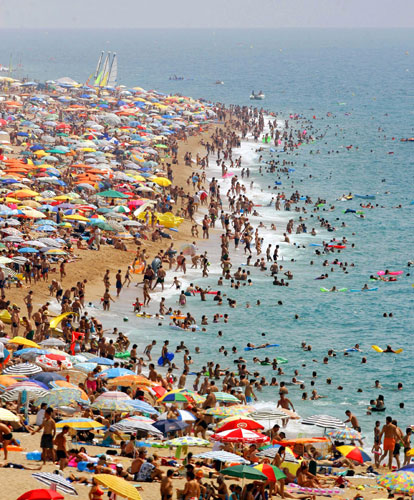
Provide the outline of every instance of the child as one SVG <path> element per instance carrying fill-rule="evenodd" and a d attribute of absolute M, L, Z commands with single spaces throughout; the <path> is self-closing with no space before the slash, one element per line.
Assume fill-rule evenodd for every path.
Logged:
<path fill-rule="evenodd" d="M 375 442 L 373 446 L 371 451 L 374 455 L 375 459 L 375 467 L 379 468 L 380 466 L 380 458 L 382 454 L 382 450 L 380 442 Z"/>

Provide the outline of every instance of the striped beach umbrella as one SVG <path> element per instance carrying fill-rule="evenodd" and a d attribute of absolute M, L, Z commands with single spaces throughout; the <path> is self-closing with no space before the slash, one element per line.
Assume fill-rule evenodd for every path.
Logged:
<path fill-rule="evenodd" d="M 4 375 L 22 375 L 29 376 L 42 371 L 42 369 L 38 366 L 34 364 L 30 363 L 20 363 L 22 364 L 13 365 L 6 368 L 3 372 Z"/>
<path fill-rule="evenodd" d="M 252 419 L 247 417 L 246 418 L 242 417 L 230 417 L 220 422 L 220 427 L 215 432 L 221 432 L 226 430 L 238 428 L 242 428 L 250 430 L 263 430 L 264 426 Z"/>
<path fill-rule="evenodd" d="M 17 401 L 21 396 L 24 391 L 28 400 L 32 401 L 39 398 L 47 395 L 48 391 L 36 384 L 32 382 L 21 382 L 7 388 L 1 396 L 1 399 L 5 401 Z"/>
<path fill-rule="evenodd" d="M 214 434 L 210 437 L 216 441 L 227 442 L 255 443 L 261 443 L 269 441 L 271 439 L 267 436 L 257 432 L 244 429 L 236 428 L 238 429 L 232 429 Z"/>
<path fill-rule="evenodd" d="M 77 496 L 78 494 L 75 488 L 63 477 L 58 474 L 43 472 L 32 473 L 32 477 L 33 477 L 42 483 L 48 486 L 54 486 L 58 490 L 66 494 Z"/>
<path fill-rule="evenodd" d="M 119 400 L 117 401 L 124 400 L 131 400 L 130 396 L 127 394 L 123 392 L 119 391 L 109 391 L 101 394 L 96 400 L 96 401 L 104 399 L 113 400 Z"/>
<path fill-rule="evenodd" d="M 256 455 L 262 457 L 267 458 L 275 458 L 278 453 L 279 449 L 281 445 L 275 445 L 269 444 L 271 445 L 265 445 L 261 447 L 260 446 L 260 451 Z M 285 461 L 288 462 L 292 462 L 297 463 L 298 461 L 292 451 L 291 448 L 287 447 L 285 449 Z"/>
<path fill-rule="evenodd" d="M 268 464 L 261 464 L 254 466 L 255 469 L 260 471 L 261 472 L 266 476 L 269 481 L 275 482 L 278 480 L 287 478 L 286 477 L 286 476 L 278 467 Z"/>
<path fill-rule="evenodd" d="M 162 432 L 157 429 L 151 424 L 147 422 L 140 421 L 124 423 L 121 421 L 109 427 L 113 432 L 114 430 L 122 432 L 129 434 L 133 434 L 139 431 L 144 431 L 154 435 L 162 436 Z"/>
<path fill-rule="evenodd" d="M 412 494 L 414 493 L 414 472 L 406 471 L 395 471 L 382 475 L 377 478 L 377 484 L 385 488 L 396 492 Z"/>
<path fill-rule="evenodd" d="M 340 446 L 336 448 L 343 456 L 349 459 L 357 462 L 361 464 L 368 461 L 371 461 L 372 459 L 362 448 L 354 446 L 350 446 L 344 445 L 345 446 Z"/>
<path fill-rule="evenodd" d="M 335 417 L 327 415 L 314 415 L 309 417 L 302 420 L 301 423 L 305 425 L 314 425 L 318 427 L 324 428 L 328 428 L 339 429 L 345 428 L 344 422 Z"/>

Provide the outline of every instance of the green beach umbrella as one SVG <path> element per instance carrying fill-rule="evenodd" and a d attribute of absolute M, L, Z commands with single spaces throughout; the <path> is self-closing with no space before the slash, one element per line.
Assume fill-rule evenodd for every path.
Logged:
<path fill-rule="evenodd" d="M 107 198 L 120 198 L 124 199 L 129 198 L 129 196 L 124 194 L 124 193 L 114 190 L 107 190 L 105 191 L 104 191 L 97 193 L 97 196 L 99 196 Z"/>
<path fill-rule="evenodd" d="M 226 468 L 219 472 L 224 475 L 246 479 L 258 480 L 267 481 L 267 476 L 260 471 L 252 467 L 242 464 L 243 465 L 238 465 Z"/>

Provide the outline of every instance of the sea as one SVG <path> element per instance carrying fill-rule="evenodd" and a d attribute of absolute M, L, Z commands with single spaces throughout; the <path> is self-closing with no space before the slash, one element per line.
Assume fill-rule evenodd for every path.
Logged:
<path fill-rule="evenodd" d="M 295 275 L 287 287 L 273 286 L 269 272 L 250 268 L 253 286 L 234 290 L 226 283 L 220 290 L 237 301 L 237 308 L 217 307 L 210 298 L 205 302 L 189 296 L 186 308 L 199 320 L 204 313 L 210 320 L 205 332 L 186 333 L 170 329 L 167 322 L 137 319 L 132 311 L 136 288 L 122 291 L 123 299 L 108 313 L 102 313 L 99 303 L 91 311 L 100 316 L 108 329 L 115 325 L 142 348 L 152 339 L 157 339 L 156 359 L 165 338 L 174 346 L 183 339 L 193 354 L 195 372 L 212 359 L 224 369 L 234 370 L 233 345 L 248 362 L 249 370 L 271 379 L 275 374 L 270 367 L 252 363 L 253 357 L 283 357 L 289 360 L 276 380 L 290 382 L 296 368 L 306 388 L 289 385 L 289 397 L 300 415 L 328 414 L 345 420 L 345 410 L 352 409 L 370 443 L 375 420 L 392 414 L 402 429 L 413 423 L 413 320 L 414 276 L 408 262 L 414 259 L 413 191 L 414 143 L 399 141 L 414 136 L 414 30 L 374 30 L 366 29 L 190 30 L 0 31 L 0 64 L 17 68 L 12 76 L 43 80 L 69 76 L 82 83 L 94 72 L 101 50 L 117 52 L 119 83 L 231 104 L 262 107 L 268 112 L 276 112 L 280 129 L 287 119 L 292 126 L 320 138 L 297 149 L 293 154 L 269 150 L 271 146 L 247 140 L 234 153 L 234 157 L 242 156 L 242 166 L 250 169 L 248 194 L 255 201 L 260 217 L 251 217 L 253 224 L 265 223 L 263 248 L 280 244 L 280 264 Z M 307 213 L 277 212 L 269 203 L 278 191 L 290 194 L 296 189 L 303 195 L 327 200 L 316 212 L 307 204 Z M 184 286 L 191 282 L 217 290 L 218 267 L 211 242 L 199 243 L 200 250 L 207 249 L 211 258 L 210 277 L 202 279 L 198 270 L 179 277 Z M 326 258 L 349 263 L 347 275 L 337 265 L 321 266 L 326 257 L 315 255 L 316 245 L 332 238 L 347 238 L 347 248 Z M 269 229 L 272 222 L 283 228 L 289 219 L 304 216 L 308 234 L 290 234 L 291 244 L 284 243 Z M 366 200 L 337 201 L 341 195 L 351 193 L 375 195 L 374 209 L 361 209 Z M 369 277 L 382 270 L 403 271 L 397 282 L 369 282 Z M 272 159 L 291 162 L 289 174 L 266 172 L 266 162 Z M 387 412 L 367 415 L 367 406 L 382 393 Z M 264 387 L 257 395 L 260 401 L 278 401 L 278 387 Z M 365 283 L 378 291 L 322 293 L 319 287 L 361 289 Z M 280 344 L 277 348 L 245 352 L 246 342 Z M 404 349 L 401 354 L 383 354 L 373 351 L 372 344 Z M 176 290 L 165 289 L 166 304 L 178 307 Z M 317 217 L 326 217 L 337 230 L 329 233 L 320 227 Z M 214 313 L 229 313 L 230 323 L 211 323 Z M 235 266 L 246 262 L 242 249 L 231 253 Z M 301 399 L 304 391 L 310 396 L 314 387 L 324 398 L 313 401 Z M 265 92 L 265 101 L 250 101 L 251 90 Z M 365 211 L 364 219 L 342 212 L 348 208 Z M 326 365 L 322 362 L 330 348 L 337 354 Z M 208 176 L 221 177 L 212 160 Z M 363 352 L 343 353 L 358 343 Z M 301 350 L 301 341 L 312 345 L 310 353 Z M 325 281 L 314 280 L 323 273 L 329 273 Z M 182 354 L 177 354 L 175 361 L 182 367 Z M 374 389 L 374 381 L 379 379 L 382 389 Z M 221 180 L 223 194 L 229 181 Z M 194 346 L 200 346 L 200 354 L 194 355 Z M 218 352 L 223 345 L 229 355 Z M 170 80 L 174 74 L 184 80 Z M 313 226 L 318 235 L 309 235 Z M 302 117 L 293 123 L 291 116 Z"/>

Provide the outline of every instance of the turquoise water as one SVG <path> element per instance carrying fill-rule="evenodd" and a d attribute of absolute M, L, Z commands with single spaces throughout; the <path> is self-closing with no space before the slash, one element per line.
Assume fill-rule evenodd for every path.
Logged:
<path fill-rule="evenodd" d="M 356 247 L 340 253 L 340 259 L 356 265 L 347 273 L 322 267 L 323 257 L 316 257 L 309 241 L 319 242 L 328 237 L 315 223 L 318 236 L 291 235 L 291 240 L 307 247 L 298 249 L 281 245 L 285 268 L 295 275 L 288 288 L 272 287 L 269 275 L 252 270 L 253 287 L 235 291 L 223 290 L 238 301 L 238 308 L 230 311 L 224 306 L 220 312 L 230 313 L 230 324 L 209 325 L 207 333 L 182 335 L 148 320 L 138 322 L 130 312 L 133 291 L 125 292 L 125 302 L 106 317 L 108 324 L 116 324 L 120 314 L 130 317 L 124 325 L 142 347 L 149 338 L 171 338 L 173 344 L 184 338 L 189 347 L 200 346 L 203 353 L 196 360 L 197 367 L 212 359 L 225 367 L 233 368 L 232 358 L 218 354 L 219 345 L 242 348 L 247 342 L 262 343 L 261 332 L 267 332 L 266 340 L 282 344 L 277 350 L 246 353 L 246 359 L 278 355 L 290 359 L 280 380 L 290 380 L 296 367 L 309 395 L 312 370 L 318 372 L 315 389 L 328 399 L 301 402 L 301 389 L 292 387 L 290 396 L 300 414 L 326 413 L 343 418 L 345 409 L 353 408 L 365 432 L 369 434 L 378 415 L 365 416 L 367 403 L 381 392 L 385 397 L 387 412 L 397 418 L 401 427 L 410 424 L 414 406 L 411 377 L 412 368 L 413 277 L 406 276 L 395 283 L 380 283 L 378 292 L 367 293 L 320 293 L 319 286 L 361 288 L 371 274 L 386 268 L 411 272 L 406 263 L 413 258 L 412 199 L 413 143 L 400 143 L 399 138 L 414 136 L 413 111 L 413 73 L 414 35 L 412 30 L 364 31 L 360 30 L 198 31 L 143 31 L 114 32 L 0 32 L 0 63 L 8 66 L 10 51 L 15 62 L 22 61 L 24 70 L 17 71 L 42 80 L 67 76 L 83 81 L 93 72 L 101 49 L 118 52 L 120 82 L 224 102 L 250 105 L 249 96 L 252 89 L 265 91 L 266 99 L 261 104 L 286 119 L 292 111 L 311 119 L 315 135 L 324 134 L 323 140 L 301 147 L 295 155 L 280 156 L 296 163 L 291 178 L 302 195 L 323 196 L 335 210 L 313 214 L 327 217 L 337 228 L 343 220 L 348 226 L 328 235 L 338 238 L 345 236 Z M 341 213 L 346 208 L 357 208 L 361 201 L 341 202 L 335 201 L 341 194 L 350 192 L 375 194 L 380 207 L 366 212 L 365 221 Z M 253 180 L 264 188 L 274 183 L 278 175 L 258 174 L 257 157 L 248 145 L 243 145 L 244 166 L 250 165 Z M 205 313 L 211 320 L 217 308 L 212 301 L 203 304 L 191 297 L 188 308 L 199 318 Z M 371 350 L 371 343 L 405 348 L 401 355 L 380 355 Z M 339 355 L 324 366 L 321 361 L 329 348 L 337 349 Z M 278 398 L 275 388 L 265 388 L 258 398 L 265 400 Z M 341 351 L 358 343 L 364 351 L 344 357 Z M 267 222 L 275 214 L 272 208 L 258 208 Z M 254 365 L 258 370 L 269 379 L 272 375 L 271 368 Z M 282 189 L 291 194 L 291 183 L 282 174 Z M 304 353 L 300 348 L 301 340 L 312 344 L 313 351 Z M 252 194 L 258 203 L 270 197 L 255 190 Z M 178 82 L 167 80 L 173 73 L 190 79 Z M 372 388 L 375 379 L 380 380 L 384 388 L 379 391 Z M 313 280 L 323 272 L 328 272 L 329 280 Z M 202 282 L 216 288 L 216 276 Z M 403 392 L 395 390 L 399 380 L 405 384 Z M 282 219 L 298 216 L 293 213 L 281 214 Z M 383 312 L 393 312 L 393 318 L 383 318 Z M 257 297 L 262 301 L 261 307 L 253 307 Z M 331 388 L 324 382 L 328 376 L 333 380 Z M 361 364 L 362 355 L 368 356 L 368 364 Z M 217 339 L 218 329 L 223 331 L 224 339 Z M 267 234 L 266 241 L 280 243 Z M 246 301 L 253 305 L 249 310 L 243 307 Z M 306 222 L 309 229 L 313 226 L 310 217 Z M 213 85 L 218 78 L 225 85 Z M 404 400 L 405 410 L 397 408 Z"/>

